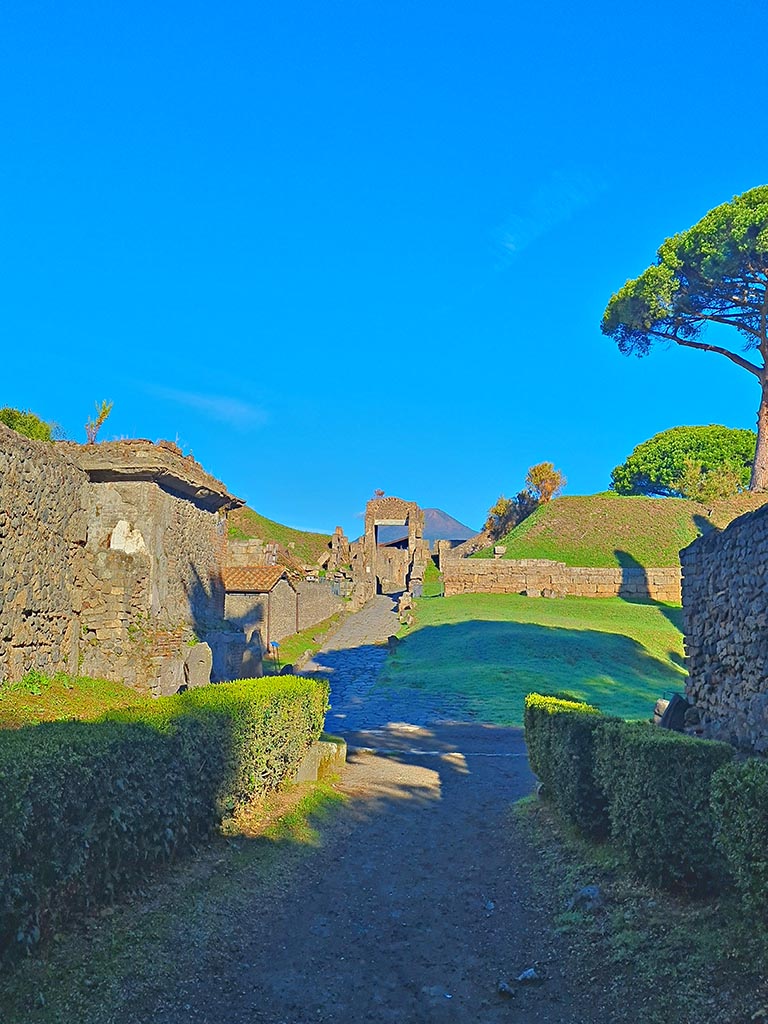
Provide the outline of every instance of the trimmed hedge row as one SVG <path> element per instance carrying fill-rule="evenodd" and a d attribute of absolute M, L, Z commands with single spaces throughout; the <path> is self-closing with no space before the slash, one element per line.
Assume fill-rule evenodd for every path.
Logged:
<path fill-rule="evenodd" d="M 273 789 L 292 774 L 310 743 L 320 735 L 328 702 L 328 685 L 324 682 L 289 676 L 216 685 L 153 701 L 140 708 L 112 713 L 99 722 L 55 722 L 0 732 L 0 957 L 32 948 L 66 917 L 109 901 L 157 865 L 176 857 L 212 831 L 226 813 L 253 796 Z"/>
<path fill-rule="evenodd" d="M 634 870 L 642 877 L 665 888 L 705 889 L 719 882 L 725 871 L 714 841 L 710 794 L 712 776 L 733 758 L 733 749 L 726 744 L 694 739 L 644 723 L 631 723 L 609 718 L 590 706 L 530 693 L 525 702 L 526 737 L 533 769 L 545 785 L 545 793 L 565 820 L 593 838 L 609 833 L 612 843 L 623 851 Z"/>
<path fill-rule="evenodd" d="M 595 838 L 605 837 L 608 829 L 608 817 L 605 796 L 595 778 L 594 744 L 596 731 L 604 720 L 598 708 L 586 704 L 537 694 L 528 694 L 524 706 L 524 725 L 530 765 L 542 784 L 545 797 L 551 801 L 563 819 Z"/>
<path fill-rule="evenodd" d="M 753 758 L 741 763 L 732 763 L 720 769 L 712 779 L 712 806 L 716 844 L 724 857 L 735 886 L 747 910 L 768 922 L 768 763 Z"/>

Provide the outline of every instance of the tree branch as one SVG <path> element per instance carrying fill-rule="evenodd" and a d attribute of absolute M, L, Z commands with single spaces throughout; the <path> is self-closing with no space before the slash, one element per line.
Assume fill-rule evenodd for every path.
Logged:
<path fill-rule="evenodd" d="M 722 355 L 741 367 L 761 378 L 762 368 L 733 352 L 722 347 L 680 338 L 675 335 L 665 334 L 661 332 L 648 331 L 648 333 L 667 341 L 671 341 L 682 346 L 709 352 L 714 352 Z"/>

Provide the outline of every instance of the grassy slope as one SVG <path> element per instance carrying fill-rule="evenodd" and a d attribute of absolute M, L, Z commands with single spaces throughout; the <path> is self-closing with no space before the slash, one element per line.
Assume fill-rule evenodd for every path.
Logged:
<path fill-rule="evenodd" d="M 656 499 L 640 497 L 623 497 L 609 492 L 590 496 L 564 496 L 544 506 L 513 530 L 498 543 L 506 546 L 505 559 L 540 558 L 564 562 L 569 565 L 591 567 L 626 566 L 665 567 L 679 564 L 679 551 L 712 525 L 720 530 L 738 516 L 765 503 L 765 495 L 744 495 L 714 503 L 709 520 L 705 506 L 682 499 Z M 487 549 L 474 557 L 492 557 L 492 549 Z"/>
<path fill-rule="evenodd" d="M 272 521 L 260 515 L 246 506 L 229 513 L 228 520 L 230 536 L 241 539 L 257 538 L 266 541 L 275 541 L 292 551 L 300 561 L 313 565 L 327 549 L 331 539 L 330 535 L 319 534 L 297 530 Z"/>
<path fill-rule="evenodd" d="M 529 692 L 566 691 L 611 713 L 630 718 L 649 718 L 656 698 L 666 690 L 683 690 L 681 610 L 674 606 L 629 603 L 621 599 L 571 598 L 551 600 L 508 595 L 466 595 L 444 598 L 426 598 L 416 602 L 416 623 L 387 663 L 382 678 L 382 684 L 407 685 L 437 693 L 463 694 L 472 713 L 482 720 L 498 724 L 521 725 L 524 696 Z"/>
<path fill-rule="evenodd" d="M 34 673 L 19 683 L 7 684 L 0 687 L 0 729 L 11 728 L 65 719 L 93 720 L 112 709 L 136 706 L 151 699 L 120 683 L 84 677 L 71 678 L 60 675 L 52 679 Z"/>

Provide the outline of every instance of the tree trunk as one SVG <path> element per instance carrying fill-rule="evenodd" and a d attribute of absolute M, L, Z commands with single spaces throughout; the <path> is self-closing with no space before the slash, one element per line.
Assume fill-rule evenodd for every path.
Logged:
<path fill-rule="evenodd" d="M 757 420 L 757 442 L 749 489 L 757 492 L 768 491 L 768 371 L 764 371 L 761 375 L 761 398 Z"/>

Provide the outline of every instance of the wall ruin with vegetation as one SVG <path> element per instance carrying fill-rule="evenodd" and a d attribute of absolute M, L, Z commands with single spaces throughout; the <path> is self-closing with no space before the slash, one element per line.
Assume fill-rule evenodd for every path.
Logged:
<path fill-rule="evenodd" d="M 720 532 L 712 531 L 681 551 L 684 629 L 689 679 L 687 686 L 688 698 L 702 710 L 706 735 L 728 741 L 737 746 L 760 753 L 768 752 L 768 505 L 741 517 Z"/>

